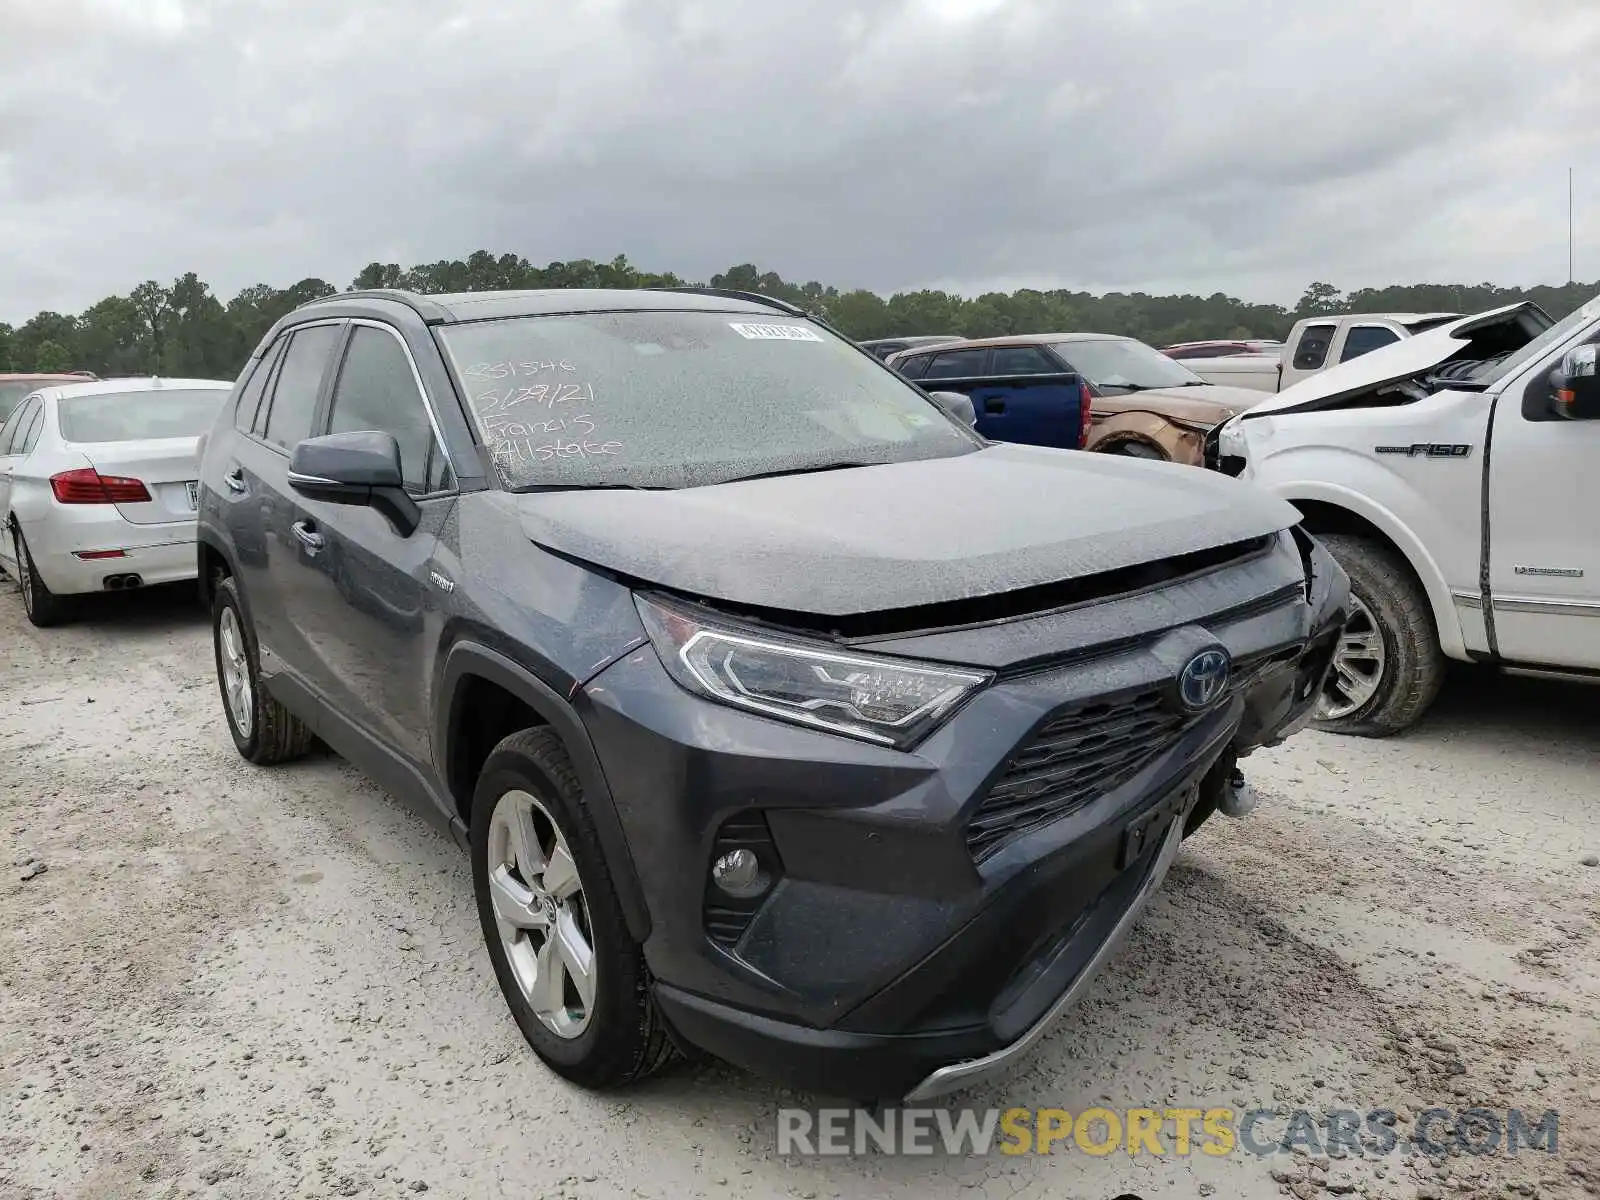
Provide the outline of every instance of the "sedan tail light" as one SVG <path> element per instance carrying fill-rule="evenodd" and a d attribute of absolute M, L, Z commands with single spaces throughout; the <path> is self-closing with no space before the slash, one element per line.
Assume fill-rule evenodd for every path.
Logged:
<path fill-rule="evenodd" d="M 50 484 L 56 501 L 62 504 L 139 503 L 150 502 L 152 498 L 144 483 L 138 479 L 118 476 L 102 476 L 94 468 L 81 468 L 59 473 L 51 477 Z"/>
<path fill-rule="evenodd" d="M 1086 446 L 1091 432 L 1093 391 L 1087 381 L 1080 380 L 1079 388 L 1080 398 L 1080 438 L 1079 445 L 1080 449 Z"/>

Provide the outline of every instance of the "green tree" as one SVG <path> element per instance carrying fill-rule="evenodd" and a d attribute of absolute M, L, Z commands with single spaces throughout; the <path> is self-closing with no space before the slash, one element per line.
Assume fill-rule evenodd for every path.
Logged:
<path fill-rule="evenodd" d="M 1295 309 L 1296 318 L 1331 315 L 1345 310 L 1339 289 L 1325 282 L 1313 282 L 1306 289 Z"/>
<path fill-rule="evenodd" d="M 65 372 L 71 368 L 67 350 L 56 341 L 46 340 L 38 345 L 34 353 L 33 370 L 42 373 L 54 373 Z"/>
<path fill-rule="evenodd" d="M 937 290 L 907 291 L 884 297 L 865 289 L 842 290 L 817 280 L 796 284 L 755 263 L 741 263 L 711 277 L 710 286 L 760 292 L 817 312 L 853 338 L 917 334 L 990 335 L 1029 332 L 1096 332 L 1133 336 L 1154 345 L 1208 338 L 1283 337 L 1296 317 L 1354 311 L 1443 311 L 1468 313 L 1527 300 L 1559 319 L 1600 291 L 1600 284 L 1542 285 L 1524 289 L 1483 283 L 1368 287 L 1344 294 L 1330 282 L 1312 282 L 1294 308 L 1250 303 L 1222 293 L 1157 296 L 1139 292 L 1096 295 L 1068 289 L 1030 289 L 968 297 Z M 233 378 L 273 324 L 299 305 L 336 292 L 324 279 L 308 277 L 282 289 L 265 283 L 247 286 L 225 304 L 191 271 L 165 287 L 147 280 L 125 296 L 106 297 L 76 316 L 43 311 L 15 328 L 0 324 L 0 369 L 36 369 L 42 361 L 63 369 L 88 369 L 102 375 L 153 373 Z M 372 261 L 357 274 L 350 288 L 403 288 L 433 293 L 508 288 L 629 287 L 680 286 L 684 281 L 674 273 L 643 271 L 622 254 L 604 262 L 582 259 L 535 265 L 525 256 L 479 249 L 464 258 L 409 266 Z"/>

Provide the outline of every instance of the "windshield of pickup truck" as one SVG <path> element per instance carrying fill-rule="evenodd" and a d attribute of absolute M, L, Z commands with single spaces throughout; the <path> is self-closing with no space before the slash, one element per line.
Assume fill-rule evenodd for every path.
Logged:
<path fill-rule="evenodd" d="M 1120 389 L 1125 392 L 1198 385 L 1206 382 L 1182 364 L 1138 341 L 1108 338 L 1057 342 L 1052 344 L 1054 351 L 1097 390 Z"/>
<path fill-rule="evenodd" d="M 1473 383 L 1487 386 L 1508 378 L 1574 335 L 1585 325 L 1600 320 L 1600 295 L 1560 320 L 1554 323 L 1518 350 L 1502 358 L 1485 362 L 1471 377 Z"/>
<path fill-rule="evenodd" d="M 446 326 L 438 330 L 501 483 L 510 490 L 600 487 L 683 488 L 767 475 L 945 457 L 977 450 L 983 441 L 943 413 L 926 395 L 869 356 L 813 323 L 781 314 L 690 311 L 635 311 L 524 317 Z"/>

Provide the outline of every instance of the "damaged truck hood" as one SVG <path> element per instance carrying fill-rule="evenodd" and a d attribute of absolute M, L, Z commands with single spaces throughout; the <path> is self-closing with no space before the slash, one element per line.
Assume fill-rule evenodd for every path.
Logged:
<path fill-rule="evenodd" d="M 1232 479 L 1186 466 L 1008 444 L 947 458 L 801 474 L 666 491 L 593 490 L 514 495 L 526 536 L 545 549 L 610 570 L 626 579 L 726 603 L 814 616 L 851 616 L 994 595 L 1027 587 L 1076 579 L 1259 537 L 1295 525 L 1300 515 L 1286 503 Z"/>
<path fill-rule="evenodd" d="M 1327 369 L 1288 388 L 1243 413 L 1241 421 L 1271 415 L 1333 407 L 1358 396 L 1428 376 L 1450 362 L 1512 352 L 1552 325 L 1552 320 L 1536 303 L 1523 302 L 1467 317 L 1422 332 Z"/>

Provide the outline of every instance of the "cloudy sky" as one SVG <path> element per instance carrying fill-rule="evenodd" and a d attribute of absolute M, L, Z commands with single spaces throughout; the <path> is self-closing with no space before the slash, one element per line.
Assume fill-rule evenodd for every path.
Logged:
<path fill-rule="evenodd" d="M 103 296 L 194 269 L 226 298 L 246 284 L 322 276 L 342 287 L 365 262 L 453 259 L 480 247 L 536 260 L 614 257 L 696 278 L 747 260 L 790 277 L 886 291 L 914 286 L 1184 290 L 1292 302 L 1313 278 L 1351 287 L 1400 281 L 1564 282 L 1567 270 L 1567 167 L 1577 167 L 1578 278 L 1600 277 L 1600 4 L 1593 0 L 1336 0 L 635 0 L 0 0 L 0 320 L 19 320 L 44 307 L 73 312 Z"/>

